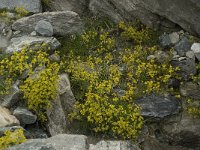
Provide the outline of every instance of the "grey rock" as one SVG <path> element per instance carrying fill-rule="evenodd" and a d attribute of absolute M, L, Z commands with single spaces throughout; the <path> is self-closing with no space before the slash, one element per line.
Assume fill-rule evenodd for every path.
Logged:
<path fill-rule="evenodd" d="M 175 116 L 172 118 L 165 121 L 162 128 L 164 134 L 168 136 L 171 141 L 177 145 L 180 145 L 188 148 L 188 149 L 190 148 L 194 150 L 198 150 L 200 146 L 200 125 L 199 127 L 200 122 L 199 118 L 196 118 L 187 112 L 185 111 L 184 111 L 179 115 Z"/>
<path fill-rule="evenodd" d="M 68 132 L 67 125 L 67 116 L 66 116 L 64 111 L 62 107 L 61 101 L 59 95 L 56 99 L 52 100 L 51 105 L 51 107 L 47 109 L 47 114 L 46 112 L 48 120 L 47 125 L 47 129 L 51 136 L 53 136 L 59 134 L 67 133 Z"/>
<path fill-rule="evenodd" d="M 168 60 L 169 60 L 169 55 L 164 51 L 156 51 L 154 55 L 156 58 L 158 62 L 162 63 Z"/>
<path fill-rule="evenodd" d="M 200 98 L 200 85 L 190 82 L 187 82 L 183 84 L 180 86 L 180 92 L 182 96 L 189 97 L 193 99 L 199 100 Z"/>
<path fill-rule="evenodd" d="M 45 130 L 40 126 L 36 123 L 36 124 L 27 125 L 25 126 L 26 130 L 25 134 L 27 138 L 36 139 L 41 138 L 39 139 L 44 139 L 48 138 L 48 136 Z M 26 134 L 27 132 L 28 134 L 29 135 Z"/>
<path fill-rule="evenodd" d="M 35 31 L 34 31 L 29 34 L 32 36 L 37 36 L 37 32 Z"/>
<path fill-rule="evenodd" d="M 68 114 L 74 110 L 73 107 L 76 101 L 75 100 L 73 93 L 72 94 L 70 83 L 67 74 L 61 74 L 58 88 L 59 95 L 56 99 L 52 101 L 52 107 L 47 110 L 48 122 L 47 127 L 51 135 L 55 135 L 68 132 L 68 128 L 70 125 L 70 124 L 67 118 Z"/>
<path fill-rule="evenodd" d="M 169 34 L 165 34 L 167 33 L 164 34 L 159 37 L 159 43 L 162 47 L 167 48 L 165 47 L 170 47 L 172 45 L 171 40 Z"/>
<path fill-rule="evenodd" d="M 200 10 L 199 12 L 200 5 L 198 0 L 175 0 L 177 1 L 169 0 L 124 0 L 119 2 L 118 0 L 101 0 L 103 1 L 95 0 L 91 0 L 90 3 L 89 7 L 91 11 L 95 14 L 100 14 L 106 16 L 107 16 L 116 22 L 123 20 L 132 20 L 136 18 L 139 18 L 142 22 L 143 23 L 150 27 L 159 28 L 165 27 L 166 28 L 175 28 L 177 24 L 185 30 L 193 34 L 195 34 L 200 35 L 200 24 L 198 20 L 200 20 Z"/>
<path fill-rule="evenodd" d="M 35 30 L 39 35 L 44 36 L 50 37 L 53 36 L 53 28 L 51 24 L 51 23 L 48 22 L 44 20 L 40 20 L 36 25 Z"/>
<path fill-rule="evenodd" d="M 83 135 L 61 134 L 59 135 L 57 135 L 47 139 L 46 140 L 45 142 L 47 143 L 51 143 L 55 148 L 56 146 L 56 150 L 62 150 L 60 149 L 65 150 L 87 150 L 88 148 L 87 137 Z"/>
<path fill-rule="evenodd" d="M 87 2 L 88 4 L 87 0 L 52 0 L 50 4 L 49 5 L 50 10 L 53 11 L 73 11 L 79 14 L 80 15 L 81 15 L 86 12 L 87 6 L 88 5 Z"/>
<path fill-rule="evenodd" d="M 193 51 L 190 51 L 186 52 L 186 57 L 187 57 L 191 59 L 195 60 L 195 55 Z"/>
<path fill-rule="evenodd" d="M 174 33 L 169 34 L 170 41 L 172 44 L 176 44 L 180 39 L 180 37 L 178 33 L 176 32 L 172 32 Z"/>
<path fill-rule="evenodd" d="M 25 36 L 14 38 L 11 39 L 11 45 L 8 46 L 6 50 L 7 53 L 12 53 L 18 51 L 19 51 L 23 48 L 25 47 L 23 46 L 27 46 L 33 49 L 37 49 L 37 47 L 42 45 L 42 44 L 46 43 L 47 45 L 51 50 L 55 50 L 56 49 L 60 46 L 60 42 L 55 38 L 51 37 L 45 37 L 33 36 L 35 37 L 31 36 L 26 36 L 25 34 Z M 36 45 L 38 46 L 35 46 Z"/>
<path fill-rule="evenodd" d="M 193 43 L 191 47 L 191 49 L 194 53 L 197 59 L 200 61 L 200 43 Z"/>
<path fill-rule="evenodd" d="M 27 11 L 35 13 L 42 12 L 42 8 L 41 1 L 39 0 L 1 0 L 0 3 L 0 9 L 3 9 L 4 8 L 12 10 L 16 8 L 17 7 L 22 7 L 26 9 Z"/>
<path fill-rule="evenodd" d="M 19 95 L 20 97 L 20 91 L 18 87 L 18 83 L 15 83 L 12 87 L 9 92 L 10 93 L 6 95 L 3 99 L 3 101 L 1 105 L 5 107 L 9 108 L 16 104 L 20 99 Z"/>
<path fill-rule="evenodd" d="M 186 150 L 188 149 L 180 146 L 171 146 L 165 143 L 161 143 L 155 139 L 151 137 L 147 137 L 149 138 L 146 138 L 144 142 L 141 144 L 142 148 L 142 150 Z"/>
<path fill-rule="evenodd" d="M 196 74 L 197 71 L 196 68 L 195 60 L 193 59 L 188 58 L 184 58 L 184 59 L 180 61 L 178 60 L 172 60 L 172 62 L 171 62 L 173 67 L 179 67 L 180 69 L 181 70 L 177 71 L 178 74 L 182 76 L 184 80 L 188 80 L 191 74 L 194 74 L 192 75 Z"/>
<path fill-rule="evenodd" d="M 43 142 L 41 139 L 32 139 L 34 140 L 29 140 L 26 142 L 19 145 L 16 145 L 12 147 L 8 148 L 8 150 L 57 150 L 52 144 Z"/>
<path fill-rule="evenodd" d="M 191 46 L 188 39 L 185 37 L 184 37 L 175 45 L 174 49 L 177 51 L 178 55 L 183 56 L 185 56 L 186 52 L 191 50 L 190 49 Z"/>
<path fill-rule="evenodd" d="M 136 103 L 136 104 L 140 105 L 142 109 L 141 112 L 142 116 L 147 117 L 158 119 L 159 119 L 172 115 L 176 114 L 180 111 L 181 105 L 180 107 L 180 103 L 175 97 L 167 96 L 160 96 L 153 94 L 147 96 L 142 98 L 135 101 Z"/>
<path fill-rule="evenodd" d="M 9 44 L 9 43 L 8 39 L 4 36 L 0 35 L 0 49 L 5 49 Z"/>
<path fill-rule="evenodd" d="M 10 114 L 12 113 L 7 109 L 3 107 L 0 106 L 0 127 L 14 126 L 19 125 L 19 120 L 16 120 L 18 119 L 14 116 Z"/>
<path fill-rule="evenodd" d="M 149 55 L 147 58 L 147 60 L 155 59 L 157 57 L 154 55 Z"/>
<path fill-rule="evenodd" d="M 52 62 L 53 61 L 59 62 L 60 60 L 60 56 L 55 54 L 53 54 L 49 56 L 49 58 Z"/>
<path fill-rule="evenodd" d="M 22 125 L 32 124 L 36 122 L 37 116 L 35 115 L 31 112 L 25 108 L 23 108 L 19 107 L 15 109 L 13 113 L 14 116 L 19 120 L 21 125 L 24 126 Z"/>
<path fill-rule="evenodd" d="M 16 145 L 10 148 L 9 150 L 88 150 L 87 137 L 83 135 L 77 135 L 59 134 L 61 135 L 54 136 L 50 138 L 46 139 L 39 139 L 29 140 L 26 142 L 19 145 Z"/>
<path fill-rule="evenodd" d="M 22 18 L 13 23 L 12 28 L 14 30 L 19 30 L 26 33 L 30 34 L 33 30 L 34 31 L 36 25 L 40 20 L 44 20 L 51 23 L 52 27 L 53 25 L 53 30 L 55 35 L 64 36 L 68 35 L 82 32 L 84 26 L 78 14 L 74 12 L 70 11 L 60 11 L 56 12 L 48 12 L 40 13 L 27 17 Z"/>
<path fill-rule="evenodd" d="M 96 144 L 97 145 L 90 144 L 90 146 L 89 150 L 142 150 L 136 145 L 131 144 L 129 141 L 101 141 Z"/>

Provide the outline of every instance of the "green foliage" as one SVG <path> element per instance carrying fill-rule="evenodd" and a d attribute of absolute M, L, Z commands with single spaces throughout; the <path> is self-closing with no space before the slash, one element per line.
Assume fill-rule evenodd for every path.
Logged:
<path fill-rule="evenodd" d="M 20 52 L 14 52 L 11 56 L 7 57 L 0 61 L 0 75 L 4 82 L 4 86 L 5 90 L 1 91 L 1 94 L 7 94 L 11 86 L 16 80 L 20 80 L 20 89 L 24 95 L 24 98 L 28 104 L 28 108 L 35 112 L 37 114 L 40 121 L 46 121 L 45 113 L 46 109 L 50 106 L 50 101 L 54 99 L 57 95 L 57 87 L 59 76 L 58 76 L 61 64 L 57 62 L 51 62 L 48 56 L 47 49 L 48 49 L 44 43 L 43 45 L 39 46 L 34 46 L 40 48 L 37 50 L 33 50 L 25 46 Z"/>
<path fill-rule="evenodd" d="M 19 130 L 15 130 L 14 132 L 9 131 L 5 131 L 4 136 L 2 137 L 0 137 L 0 150 L 4 150 L 14 145 L 24 143 L 22 142 L 26 142 L 26 137 L 25 137 L 22 129 L 17 129 Z"/>
<path fill-rule="evenodd" d="M 71 75 L 72 87 L 75 82 L 76 87 L 73 87 L 74 93 L 79 93 L 79 97 L 75 97 L 79 100 L 75 107 L 78 110 L 71 114 L 72 119 L 87 120 L 90 128 L 94 131 L 108 136 L 117 137 L 125 139 L 132 139 L 136 137 L 142 127 L 143 119 L 140 113 L 140 107 L 135 104 L 134 100 L 149 93 L 164 92 L 170 91 L 167 84 L 170 78 L 174 77 L 177 69 L 172 67 L 168 62 L 160 63 L 155 59 L 147 60 L 147 56 L 154 54 L 154 52 L 160 49 L 155 46 L 149 46 L 148 42 L 152 37 L 152 30 L 143 28 L 137 29 L 124 23 L 120 23 L 118 28 L 106 31 L 102 29 L 98 32 L 93 30 L 92 31 L 88 30 L 77 38 L 75 36 L 72 42 L 81 43 L 75 48 L 67 47 L 70 49 L 68 59 L 71 59 L 67 63 L 68 65 L 67 72 Z M 79 56 L 76 52 L 77 49 L 81 50 L 87 53 L 85 56 Z"/>
<path fill-rule="evenodd" d="M 20 18 L 27 16 L 29 13 L 24 7 L 16 7 L 15 10 L 16 14 L 17 12 L 17 17 Z"/>

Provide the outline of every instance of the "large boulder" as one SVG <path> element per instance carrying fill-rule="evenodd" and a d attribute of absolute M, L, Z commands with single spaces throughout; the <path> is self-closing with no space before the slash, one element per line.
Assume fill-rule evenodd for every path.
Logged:
<path fill-rule="evenodd" d="M 87 7 L 87 0 L 51 0 L 50 4 L 49 5 L 50 10 L 53 11 L 73 11 L 79 14 L 80 15 L 84 13 L 86 11 Z"/>
<path fill-rule="evenodd" d="M 68 114 L 73 111 L 73 105 L 76 103 L 75 98 L 71 90 L 71 88 L 69 80 L 67 74 L 61 74 L 58 88 L 59 95 L 58 96 L 55 100 L 52 101 L 52 107 L 51 107 L 47 110 L 47 114 L 48 120 L 47 127 L 49 131 L 49 132 L 52 136 L 55 135 L 69 132 L 68 126 L 69 128 L 70 126 L 70 124 L 68 118 Z"/>
<path fill-rule="evenodd" d="M 4 127 L 9 126 L 19 125 L 20 124 L 18 120 L 17 120 L 15 116 L 11 115 L 11 112 L 7 109 L 3 107 L 0 106 L 0 127 Z"/>
<path fill-rule="evenodd" d="M 130 143 L 132 142 L 126 141 L 101 141 L 96 144 L 97 145 L 90 144 L 90 146 L 89 150 L 142 150 L 137 146 Z"/>
<path fill-rule="evenodd" d="M 2 8 L 13 10 L 11 9 L 15 9 L 17 7 L 21 7 L 25 8 L 28 12 L 39 13 L 37 12 L 42 12 L 42 9 L 41 0 L 1 0 L 0 3 L 0 9 L 4 9 Z"/>
<path fill-rule="evenodd" d="M 200 4 L 198 0 L 175 0 L 177 1 L 171 0 L 121 0 L 120 2 L 117 0 L 101 0 L 103 1 L 95 0 L 91 0 L 89 8 L 93 13 L 98 14 L 96 13 L 106 16 L 110 17 L 113 21 L 117 22 L 121 20 L 131 20 L 135 18 L 139 18 L 143 23 L 151 27 L 158 28 L 162 26 L 165 27 L 170 28 L 174 28 L 176 23 L 177 24 L 184 29 L 189 32 L 193 34 L 200 35 L 200 22 L 197 20 L 200 20 Z"/>
<path fill-rule="evenodd" d="M 78 33 L 82 32 L 83 28 L 83 24 L 78 14 L 74 12 L 70 11 L 59 11 L 57 12 L 48 12 L 40 13 L 30 16 L 22 18 L 13 23 L 12 28 L 14 30 L 18 30 L 26 33 L 30 33 L 34 30 L 37 23 L 42 20 L 49 22 L 53 26 L 53 30 L 55 35 L 64 36 L 71 34 Z"/>
<path fill-rule="evenodd" d="M 77 135 L 59 134 L 61 135 L 54 136 L 50 138 L 46 139 L 39 139 L 29 140 L 26 142 L 19 145 L 16 145 L 8 149 L 11 150 L 37 150 L 62 150 L 88 150 L 87 137 L 83 135 Z"/>
<path fill-rule="evenodd" d="M 34 49 L 36 44 L 38 46 L 43 44 L 47 44 L 48 48 L 49 46 L 51 50 L 53 50 L 57 49 L 60 45 L 60 43 L 56 38 L 52 37 L 48 37 L 32 36 L 26 36 L 25 34 L 25 36 L 14 38 L 11 39 L 11 44 L 7 47 L 6 52 L 7 53 L 11 53 L 22 50 L 25 47 L 23 46 L 28 46 Z"/>

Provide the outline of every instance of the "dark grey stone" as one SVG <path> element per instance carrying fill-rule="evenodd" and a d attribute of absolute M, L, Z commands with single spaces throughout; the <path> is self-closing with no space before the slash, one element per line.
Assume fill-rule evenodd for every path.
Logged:
<path fill-rule="evenodd" d="M 37 116 L 35 115 L 31 112 L 25 108 L 18 107 L 18 108 L 14 110 L 13 115 L 19 120 L 21 125 L 32 124 L 36 122 Z"/>
<path fill-rule="evenodd" d="M 172 45 L 169 34 L 164 34 L 160 36 L 159 39 L 159 43 L 162 47 L 166 48 L 171 46 Z"/>
<path fill-rule="evenodd" d="M 177 73 L 181 76 L 182 76 L 184 80 L 188 80 L 191 74 L 194 74 L 192 75 L 196 74 L 197 71 L 196 68 L 195 60 L 194 59 L 186 58 L 179 61 L 180 60 L 172 60 L 172 62 L 171 62 L 173 67 L 179 67 L 180 69 Z"/>
<path fill-rule="evenodd" d="M 186 52 L 190 51 L 191 44 L 190 44 L 188 39 L 185 37 L 184 37 L 175 45 L 174 49 L 177 51 L 178 55 L 183 56 L 185 56 Z"/>
<path fill-rule="evenodd" d="M 175 97 L 169 96 L 166 97 L 153 94 L 149 95 L 140 99 L 136 100 L 135 103 L 141 106 L 142 110 L 141 111 L 142 116 L 147 117 L 153 118 L 157 119 L 166 117 L 167 116 L 173 115 L 178 113 L 181 107 L 180 106 L 180 101 L 178 101 Z"/>

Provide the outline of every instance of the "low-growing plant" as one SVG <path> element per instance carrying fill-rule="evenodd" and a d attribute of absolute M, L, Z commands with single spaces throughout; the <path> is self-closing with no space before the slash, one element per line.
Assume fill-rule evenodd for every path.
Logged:
<path fill-rule="evenodd" d="M 147 60 L 147 56 L 154 54 L 159 48 L 155 46 L 148 47 L 151 36 L 150 29 L 137 30 L 132 26 L 128 26 L 124 23 L 120 23 L 119 28 L 116 28 L 118 36 L 113 36 L 111 32 L 101 30 L 101 32 L 89 31 L 83 33 L 79 39 L 82 45 L 82 50 L 87 49 L 88 55 L 83 56 L 80 57 L 73 53 L 72 49 L 69 57 L 71 59 L 68 63 L 67 71 L 71 77 L 72 87 L 74 82 L 76 86 L 73 93 L 83 93 L 76 98 L 80 101 L 74 106 L 77 110 L 70 115 L 72 119 L 87 120 L 90 128 L 94 131 L 112 137 L 119 137 L 125 139 L 134 139 L 138 134 L 143 124 L 144 120 L 140 113 L 140 107 L 134 103 L 135 99 L 151 93 L 163 93 L 170 91 L 168 84 L 170 78 L 174 77 L 177 69 L 172 67 L 168 61 L 166 62 L 160 63 L 155 59 Z M 125 45 L 124 42 L 130 43 Z M 81 86 L 77 86 L 79 82 Z"/>
<path fill-rule="evenodd" d="M 0 61 L 0 75 L 4 82 L 4 90 L 0 94 L 7 94 L 10 88 L 16 81 L 16 80 L 20 81 L 20 89 L 24 96 L 25 101 L 27 104 L 29 109 L 33 111 L 37 114 L 40 121 L 46 121 L 45 112 L 48 107 L 50 107 L 50 103 L 57 95 L 57 86 L 59 78 L 60 63 L 50 61 L 45 43 L 44 45 L 38 46 L 39 50 L 33 50 L 25 46 L 20 52 L 14 52 L 11 56 L 7 57 Z"/>
<path fill-rule="evenodd" d="M 26 137 L 25 137 L 22 129 L 18 129 L 12 132 L 10 131 L 5 131 L 4 136 L 0 137 L 0 150 L 4 150 L 14 145 L 20 144 L 24 142 L 26 142 Z"/>

